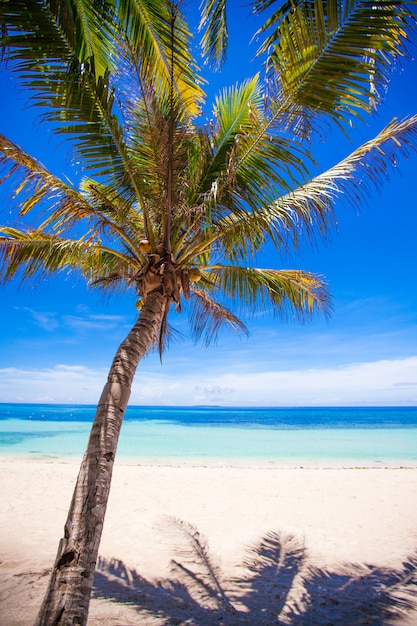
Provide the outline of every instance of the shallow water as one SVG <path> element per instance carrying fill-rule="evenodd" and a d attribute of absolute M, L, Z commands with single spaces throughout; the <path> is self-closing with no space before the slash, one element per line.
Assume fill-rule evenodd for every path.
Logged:
<path fill-rule="evenodd" d="M 128 407 L 117 453 L 119 461 L 142 463 L 271 465 L 300 466 L 417 466 L 417 407 L 361 408 L 245 408 L 197 407 L 193 408 L 165 407 Z M 86 446 L 95 408 L 87 406 L 39 405 L 0 405 L 0 454 L 4 456 L 18 456 L 44 458 L 81 457 Z"/>

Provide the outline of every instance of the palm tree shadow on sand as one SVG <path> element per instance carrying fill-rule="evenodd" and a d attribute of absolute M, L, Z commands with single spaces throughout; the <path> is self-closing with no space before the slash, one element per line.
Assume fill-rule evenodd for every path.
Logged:
<path fill-rule="evenodd" d="M 137 610 L 144 619 L 146 615 L 158 618 L 161 625 L 170 626 L 185 624 L 189 626 L 233 625 L 348 626 L 379 626 L 393 624 L 417 608 L 417 553 L 407 559 L 399 569 L 380 568 L 367 565 L 349 564 L 337 571 L 328 571 L 309 564 L 302 541 L 295 536 L 272 532 L 266 535 L 248 551 L 248 556 L 243 563 L 244 573 L 240 578 L 226 578 L 210 554 L 206 540 L 195 527 L 181 520 L 168 518 L 169 526 L 177 530 L 182 536 L 180 547 L 176 549 L 177 559 L 171 561 L 172 573 L 169 579 L 149 581 L 117 559 L 100 559 L 96 571 L 93 597 L 124 603 Z"/>

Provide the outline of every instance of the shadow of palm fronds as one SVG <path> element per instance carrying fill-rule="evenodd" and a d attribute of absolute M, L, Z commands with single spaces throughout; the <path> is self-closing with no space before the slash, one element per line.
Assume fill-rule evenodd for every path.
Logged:
<path fill-rule="evenodd" d="M 192 598 L 185 586 L 173 580 L 155 581 L 149 581 L 117 559 L 104 559 L 100 558 L 96 568 L 93 592 L 93 597 L 106 599 L 131 606 L 139 611 L 142 618 L 147 615 L 161 619 L 159 623 L 168 625 L 183 624 L 192 615 L 192 620 L 189 624 L 211 624 L 207 619 L 209 612 Z"/>
<path fill-rule="evenodd" d="M 299 587 L 298 581 L 305 567 L 306 556 L 303 542 L 295 536 L 274 532 L 270 532 L 262 538 L 259 542 L 249 549 L 249 554 L 242 564 L 248 573 L 241 578 L 233 580 L 236 590 L 234 596 L 235 601 L 239 601 L 245 608 L 246 615 L 251 618 L 253 624 L 271 624 L 278 623 L 278 618 L 287 606 L 292 606 L 294 594 Z"/>
<path fill-rule="evenodd" d="M 306 573 L 304 581 L 304 603 L 305 607 L 303 615 L 294 616 L 291 622 L 292 626 L 303 626 L 307 623 L 316 626 L 330 623 L 334 626 L 347 626 L 370 625 L 374 626 L 394 624 L 398 620 L 417 608 L 417 555 L 412 555 L 399 569 L 379 568 L 367 565 L 348 565 L 337 572 L 328 572 L 322 569 L 309 569 Z"/>
<path fill-rule="evenodd" d="M 200 605 L 213 612 L 220 614 L 236 615 L 236 611 L 229 596 L 226 580 L 219 565 L 214 560 L 210 553 L 206 538 L 191 524 L 175 518 L 168 518 L 169 524 L 181 534 L 184 541 L 177 546 L 175 550 L 176 555 L 181 561 L 175 559 L 171 561 L 172 577 L 176 576 L 179 584 L 184 586 Z"/>
<path fill-rule="evenodd" d="M 417 555 L 409 558 L 400 569 L 379 568 L 365 565 L 346 565 L 338 571 L 329 571 L 309 565 L 303 544 L 297 537 L 275 532 L 269 533 L 250 549 L 247 558 L 243 561 L 244 573 L 241 577 L 227 578 L 210 553 L 207 541 L 195 527 L 184 521 L 168 518 L 168 526 L 179 534 L 182 540 L 175 549 L 176 558 L 172 562 L 172 572 L 169 579 L 149 581 L 120 561 L 100 559 L 97 568 L 93 596 L 128 604 L 139 611 L 142 619 L 147 615 L 157 619 L 161 625 L 212 626 L 222 624 L 229 626 L 247 625 L 338 626 L 386 626 L 417 607 Z"/>

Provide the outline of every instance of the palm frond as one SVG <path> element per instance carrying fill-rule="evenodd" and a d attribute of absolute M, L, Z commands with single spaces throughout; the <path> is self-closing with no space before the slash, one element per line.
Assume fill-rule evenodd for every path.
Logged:
<path fill-rule="evenodd" d="M 234 206 L 236 211 L 250 209 L 255 210 L 273 200 L 272 190 L 277 187 L 290 188 L 304 179 L 307 171 L 306 163 L 310 158 L 308 153 L 299 141 L 288 135 L 285 128 L 281 131 L 275 122 L 268 119 L 264 111 L 264 97 L 259 80 L 259 75 L 238 85 L 224 90 L 216 100 L 214 110 L 215 124 L 205 132 L 201 132 L 196 139 L 192 169 L 194 184 L 189 187 L 193 195 L 187 197 L 189 203 L 198 203 L 203 200 L 211 209 L 213 219 L 228 212 L 230 206 Z"/>
<path fill-rule="evenodd" d="M 72 271 L 84 276 L 88 281 L 93 281 L 99 277 L 111 274 L 117 270 L 122 276 L 124 272 L 129 272 L 130 260 L 122 254 L 82 240 L 75 240 L 63 238 L 37 230 L 19 230 L 15 228 L 2 227 L 0 231 L 0 283 L 5 283 L 17 277 L 23 282 L 32 279 L 36 276 L 40 278 L 63 270 Z"/>
<path fill-rule="evenodd" d="M 174 97 L 158 98 L 151 86 L 145 86 L 141 98 L 136 100 L 132 99 L 129 107 L 128 134 L 128 149 L 142 196 L 141 210 L 146 214 L 146 236 L 150 241 L 153 249 L 164 240 L 165 230 L 170 231 L 169 242 L 165 241 L 165 246 L 168 250 L 177 237 L 188 208 L 189 153 L 193 138 L 194 128 L 189 124 L 183 124 L 181 112 L 181 103 Z M 171 229 L 164 229 L 167 219 L 167 211 L 171 217 Z"/>
<path fill-rule="evenodd" d="M 6 34 L 12 29 L 12 33 L 2 38 L 2 44 L 8 51 L 8 60 L 12 69 L 18 74 L 23 85 L 31 92 L 34 103 L 42 107 L 41 119 L 51 123 L 56 132 L 63 134 L 72 141 L 85 169 L 90 169 L 97 176 L 105 176 L 118 182 L 119 190 L 133 197 L 140 197 L 125 148 L 122 128 L 116 113 L 115 97 L 109 66 L 104 58 L 98 63 L 104 67 L 100 74 L 96 72 L 94 56 L 91 61 L 77 57 L 72 47 L 72 42 L 76 41 L 81 54 L 93 53 L 95 43 L 99 39 L 109 55 L 114 50 L 115 34 L 108 42 L 107 31 L 111 13 L 109 2 L 95 3 L 85 1 L 74 3 L 53 2 L 53 9 L 49 10 L 49 3 L 36 0 L 32 3 L 18 1 L 16 11 L 3 8 L 10 3 L 1 3 Z M 99 3 L 102 7 L 103 15 L 96 13 Z M 82 28 L 85 36 L 79 33 Z"/>
<path fill-rule="evenodd" d="M 208 64 L 214 69 L 220 69 L 225 59 L 228 40 L 228 31 L 226 17 L 226 0 L 205 0 L 201 6 L 201 18 L 199 26 L 199 30 L 203 32 L 201 40 L 201 45 L 203 56 Z"/>
<path fill-rule="evenodd" d="M 91 221 L 94 229 L 99 225 L 103 228 L 111 223 L 104 214 L 100 214 L 87 202 L 85 197 L 72 186 L 52 174 L 39 162 L 18 146 L 0 134 L 0 170 L 4 171 L 3 182 L 9 180 L 13 188 L 13 198 L 17 203 L 20 215 L 24 216 L 31 211 L 41 220 L 43 211 L 48 213 L 41 228 L 52 227 L 56 233 L 69 228 L 83 218 Z"/>
<path fill-rule="evenodd" d="M 57 235 L 70 232 L 75 227 L 79 229 L 80 222 L 84 221 L 83 239 L 92 241 L 99 234 L 110 233 L 133 251 L 134 247 L 129 236 L 129 229 L 122 228 L 120 213 L 124 205 L 119 202 L 117 210 L 113 207 L 115 196 L 108 191 L 104 202 L 103 195 L 103 185 L 101 188 L 102 194 L 99 205 L 96 196 L 94 202 L 90 203 L 93 188 L 97 192 L 98 186 L 87 186 L 89 193 L 80 192 L 58 177 L 53 175 L 39 162 L 19 147 L 0 134 L 0 168 L 4 173 L 3 181 L 9 179 L 13 189 L 13 199 L 18 205 L 20 217 L 32 212 L 40 223 L 38 228 L 42 230 L 46 229 Z M 142 224 L 136 217 L 138 213 L 134 212 L 129 224 L 137 237 L 136 225 L 139 230 Z M 111 205 L 114 210 L 108 210 Z"/>
<path fill-rule="evenodd" d="M 200 135 L 199 139 L 204 152 L 204 158 L 200 165 L 201 177 L 195 188 L 195 202 L 203 195 L 212 195 L 214 202 L 220 194 L 218 187 L 220 183 L 219 178 L 224 169 L 224 165 L 228 158 L 228 152 L 234 147 L 236 136 L 250 124 L 250 116 L 251 106 L 256 106 L 260 104 L 262 97 L 259 87 L 259 75 L 251 79 L 244 81 L 241 85 L 225 89 L 216 99 L 214 109 L 214 114 L 216 122 L 216 129 L 209 135 Z"/>
<path fill-rule="evenodd" d="M 251 83 L 244 83 L 225 92 L 216 102 L 216 116 L 221 144 L 225 142 L 228 149 L 227 170 L 227 182 L 235 198 L 239 197 L 254 209 L 260 204 L 264 204 L 271 187 L 284 189 L 294 185 L 296 180 L 300 181 L 307 174 L 307 163 L 310 159 L 308 152 L 295 136 L 288 133 L 287 123 L 283 123 L 283 113 L 270 117 L 265 110 L 265 95 L 258 76 Z M 246 98 L 246 86 L 254 89 Z"/>
<path fill-rule="evenodd" d="M 240 335 L 248 335 L 248 331 L 244 323 L 229 309 L 211 298 L 205 290 L 201 289 L 195 289 L 192 293 L 187 305 L 190 310 L 190 316 L 189 314 L 191 334 L 195 341 L 197 342 L 204 338 L 205 345 L 208 346 L 216 342 L 220 331 L 223 327 L 228 326 Z"/>
<path fill-rule="evenodd" d="M 100 214 L 107 215 L 117 223 L 124 224 L 127 216 L 130 213 L 132 205 L 115 189 L 113 185 L 106 185 L 91 178 L 83 177 L 79 185 L 80 192 L 94 210 L 100 212 Z M 138 220 L 138 228 L 143 229 L 143 222 L 140 218 L 140 215 L 136 212 Z"/>
<path fill-rule="evenodd" d="M 103 76 L 106 70 L 112 66 L 113 52 L 115 48 L 113 1 L 92 2 L 88 0 L 15 0 L 11 3 L 7 2 L 0 3 L 0 23 L 2 27 L 0 45 L 3 55 L 22 79 L 24 86 L 33 91 L 34 101 L 40 103 L 56 98 L 58 94 L 63 98 L 70 93 L 73 78 L 84 71 L 97 77 Z"/>
<path fill-rule="evenodd" d="M 336 165 L 290 193 L 281 197 L 265 209 L 265 220 L 270 220 L 272 226 L 277 218 L 280 225 L 282 215 L 289 213 L 293 215 L 294 223 L 298 223 L 298 229 L 294 228 L 290 234 L 294 239 L 294 246 L 298 243 L 302 230 L 310 237 L 318 230 L 320 236 L 324 234 L 329 224 L 332 224 L 336 204 L 342 204 L 359 209 L 368 201 L 372 189 L 377 188 L 389 178 L 390 174 L 397 166 L 400 157 L 406 157 L 413 151 L 417 151 L 417 115 L 399 122 L 395 120 L 390 123 L 373 139 L 365 143 Z"/>
<path fill-rule="evenodd" d="M 118 112 L 118 105 L 115 99 L 115 91 L 111 84 L 111 76 L 107 73 L 95 82 L 91 75 L 85 74 L 82 78 L 82 88 L 72 95 L 71 101 L 66 103 L 64 114 L 60 110 L 59 103 L 50 108 L 44 119 L 57 124 L 56 132 L 71 140 L 84 169 L 112 184 L 119 194 L 123 194 L 128 202 L 132 204 L 137 201 L 143 205 L 141 186 L 134 167 L 127 145 L 123 123 Z"/>
<path fill-rule="evenodd" d="M 122 168 L 126 161 L 126 156 L 124 152 L 123 131 L 115 112 L 116 107 L 114 90 L 111 85 L 109 71 L 95 81 L 93 76 L 85 72 L 75 84 L 69 100 L 64 103 L 60 102 L 58 97 L 47 112 L 43 114 L 43 119 L 55 125 L 56 133 L 64 135 L 73 142 L 78 155 L 82 158 L 84 168 L 93 172 L 97 176 L 111 177 L 117 174 L 122 184 L 124 172 Z M 62 106 L 64 111 L 59 111 Z"/>
<path fill-rule="evenodd" d="M 75 58 L 82 64 L 92 66 L 97 76 L 103 75 L 113 65 L 114 59 L 113 53 L 115 40 L 114 23 L 114 12 L 115 4 L 114 0 L 100 0 L 100 2 L 92 2 L 88 0 L 79 0 L 70 2 L 63 0 L 50 0 L 43 2 L 55 19 L 56 24 L 68 43 Z"/>
<path fill-rule="evenodd" d="M 158 94 L 169 93 L 172 88 L 183 105 L 183 109 L 192 117 L 198 115 L 201 104 L 205 96 L 201 87 L 203 80 L 198 73 L 198 68 L 190 51 L 191 32 L 179 8 L 179 3 L 162 0 L 126 0 L 118 4 L 118 18 L 126 38 L 129 56 L 136 64 L 141 77 L 144 82 L 152 85 Z"/>
<path fill-rule="evenodd" d="M 35 2 L 34 37 L 40 32 L 50 47 L 50 52 L 39 59 L 27 46 L 21 50 L 18 43 L 22 37 L 25 42 L 26 34 L 20 34 L 21 23 L 17 17 L 9 18 L 16 31 L 13 37 L 8 36 L 3 39 L 3 46 L 10 48 L 9 57 L 11 66 L 20 76 L 24 85 L 32 90 L 35 103 L 43 107 L 42 120 L 52 123 L 56 132 L 64 135 L 74 144 L 78 157 L 82 160 L 84 169 L 89 169 L 94 175 L 114 181 L 115 186 L 128 197 L 131 203 L 135 200 L 142 201 L 140 186 L 130 159 L 123 128 L 123 121 L 116 92 L 123 98 L 124 85 L 137 81 L 136 68 L 142 63 L 140 58 L 130 59 L 127 65 L 123 63 L 123 55 L 133 54 L 131 49 L 123 47 L 125 40 L 122 33 L 112 31 L 113 41 L 117 41 L 118 48 L 109 46 L 109 54 L 113 49 L 112 62 L 119 64 L 120 72 L 111 74 L 109 63 L 101 74 L 95 73 L 94 64 L 76 58 L 70 44 L 78 32 L 75 25 L 76 15 L 66 16 L 64 7 L 56 8 L 55 13 L 49 12 L 42 2 Z M 164 27 L 166 31 L 162 42 L 165 56 L 165 81 L 161 91 L 168 90 L 169 81 L 183 104 L 181 111 L 188 107 L 195 114 L 203 95 L 198 83 L 192 59 L 183 57 L 187 54 L 188 33 L 183 18 L 172 6 L 169 10 L 167 3 L 160 3 L 169 17 L 175 15 L 175 30 L 172 41 L 168 36 L 169 19 Z M 115 15 L 110 9 L 113 2 L 104 3 L 107 13 L 115 19 L 114 28 L 118 27 L 117 16 L 121 16 L 130 37 L 134 37 L 133 13 L 129 20 L 124 13 L 128 4 L 144 6 L 158 3 L 133 2 L 114 7 Z M 91 27 L 84 14 L 93 3 L 83 0 L 78 10 L 84 16 L 78 20 L 87 28 Z M 97 20 L 94 32 L 89 30 L 88 35 L 90 39 L 103 37 L 101 21 Z M 155 34 L 159 23 L 147 25 Z M 158 79 L 147 80 L 157 89 Z M 35 50 L 40 53 L 41 46 L 32 42 Z M 130 73 L 128 80 L 122 71 L 127 69 Z M 5 15 L 6 29 L 11 27 Z M 78 44 L 85 47 L 87 43 L 77 40 Z M 155 64 L 145 56 L 153 69 Z M 65 22 L 66 28 L 61 28 L 61 21 Z M 25 13 L 23 2 L 21 12 Z M 139 54 L 140 50 L 135 50 L 134 54 Z"/>
<path fill-rule="evenodd" d="M 307 110 L 320 112 L 341 123 L 353 115 L 360 115 L 360 111 L 370 112 L 380 99 L 380 93 L 386 87 L 393 65 L 402 56 L 409 54 L 408 45 L 412 31 L 416 26 L 416 15 L 408 2 L 387 2 L 383 0 L 355 0 L 351 2 L 334 0 L 297 0 L 293 2 L 287 2 L 271 15 L 259 31 L 263 33 L 270 31 L 260 49 L 259 54 L 269 50 L 267 65 L 270 74 L 274 76 L 284 96 Z M 274 2 L 261 0 L 254 5 L 254 12 L 260 12 L 272 6 Z"/>
<path fill-rule="evenodd" d="M 159 330 L 158 337 L 156 338 L 157 346 L 161 363 L 162 363 L 162 357 L 167 347 L 168 340 L 175 336 L 176 332 L 168 323 L 168 316 L 171 304 L 171 302 L 168 298 L 165 303 L 165 307 L 164 312 Z M 177 333 L 178 337 L 181 336 L 180 333 Z"/>
<path fill-rule="evenodd" d="M 20 196 L 20 202 L 18 202 L 19 214 L 23 216 L 36 207 L 39 207 L 48 195 L 53 199 L 53 207 L 58 202 L 57 198 L 64 193 L 67 200 L 85 206 L 85 201 L 76 189 L 52 174 L 38 161 L 17 145 L 7 139 L 4 135 L 0 134 L 0 167 L 4 173 L 2 183 L 13 178 L 18 178 L 17 186 L 14 186 L 13 196 L 15 200 Z"/>
<path fill-rule="evenodd" d="M 260 248 L 267 238 L 271 238 L 278 251 L 285 252 L 291 247 L 295 250 L 306 238 L 313 242 L 317 234 L 322 238 L 336 225 L 335 210 L 337 206 L 343 205 L 360 209 L 369 199 L 372 189 L 380 187 L 397 167 L 401 157 L 406 158 L 412 152 L 417 150 L 417 115 L 400 121 L 393 120 L 374 138 L 366 142 L 333 167 L 290 192 L 281 196 L 269 205 L 255 212 L 244 211 L 232 212 L 224 217 L 220 216 L 212 226 L 210 242 L 216 241 L 230 261 L 244 259 L 248 253 L 252 253 Z"/>
<path fill-rule="evenodd" d="M 243 306 L 250 306 L 251 310 L 267 311 L 271 309 L 276 314 L 285 318 L 289 313 L 299 321 L 304 321 L 319 311 L 329 315 L 331 311 L 331 303 L 326 284 L 321 276 L 301 270 L 280 270 L 217 265 L 209 268 L 205 274 L 226 297 L 238 302 Z"/>

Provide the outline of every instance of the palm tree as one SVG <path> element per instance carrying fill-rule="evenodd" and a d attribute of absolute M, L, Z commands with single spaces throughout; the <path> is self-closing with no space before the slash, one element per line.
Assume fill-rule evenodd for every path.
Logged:
<path fill-rule="evenodd" d="M 194 338 L 212 342 L 225 324 L 244 334 L 247 327 L 234 310 L 240 302 L 252 309 L 270 307 L 279 314 L 289 313 L 303 319 L 318 311 L 330 311 L 329 296 L 322 278 L 306 271 L 254 267 L 254 255 L 270 240 L 279 252 L 298 245 L 301 238 L 324 234 L 332 224 L 335 204 L 343 197 L 350 202 L 361 202 L 369 187 L 384 180 L 394 156 L 417 146 L 417 116 L 393 123 L 330 170 L 312 179 L 309 174 L 312 163 L 308 141 L 315 129 L 311 119 L 324 115 L 340 124 L 356 111 L 368 108 L 368 97 L 384 79 L 384 71 L 406 47 L 407 31 L 398 32 L 398 23 L 412 22 L 401 3 L 372 2 L 368 10 L 383 16 L 384 29 L 370 21 L 361 40 L 362 16 L 334 22 L 323 16 L 334 4 L 325 3 L 313 13 L 308 5 L 297 5 L 276 17 L 281 25 L 267 45 L 275 52 L 268 57 L 266 85 L 258 75 L 222 92 L 214 102 L 212 122 L 200 124 L 201 104 L 206 100 L 198 68 L 193 60 L 189 26 L 179 4 L 166 0 L 80 0 L 72 2 L 20 0 L 0 3 L 3 54 L 49 122 L 71 142 L 86 173 L 78 188 L 59 178 L 5 137 L 0 135 L 0 165 L 13 188 L 19 222 L 31 215 L 30 226 L 17 228 L 17 222 L 0 228 L 0 281 L 31 278 L 69 270 L 84 277 L 90 285 L 115 293 L 125 288 L 137 294 L 138 319 L 116 352 L 97 410 L 47 592 L 36 624 L 86 624 L 94 573 L 109 492 L 117 442 L 138 361 L 154 346 L 162 353 L 172 330 L 167 319 L 172 308 L 187 313 Z M 203 6 L 203 48 L 210 60 L 220 60 L 226 36 L 223 1 Z M 307 55 L 307 27 L 312 27 L 319 46 L 306 74 L 277 56 L 280 49 Z M 340 33 L 340 54 L 353 58 L 327 83 L 319 99 L 313 99 L 315 81 L 320 88 L 331 64 L 326 44 L 336 40 Z M 303 24 L 304 39 L 296 36 L 297 23 Z M 369 43 L 356 55 L 357 43 Z"/>

